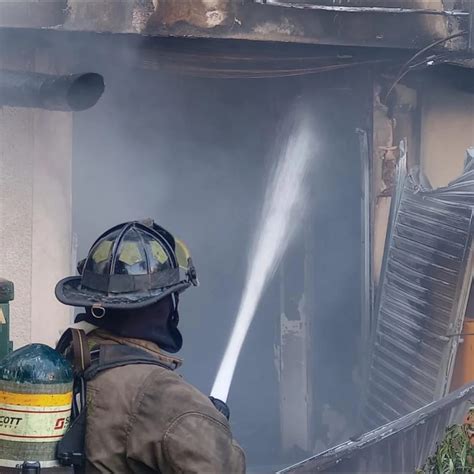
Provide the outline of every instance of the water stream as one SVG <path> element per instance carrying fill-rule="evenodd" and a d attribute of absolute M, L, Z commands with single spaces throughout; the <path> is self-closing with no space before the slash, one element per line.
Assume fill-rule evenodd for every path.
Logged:
<path fill-rule="evenodd" d="M 266 287 L 274 275 L 291 240 L 302 225 L 307 197 L 307 182 L 305 178 L 308 174 L 315 153 L 314 132 L 307 114 L 300 112 L 291 115 L 278 140 L 277 158 L 269 177 L 259 223 L 257 227 L 253 245 L 250 252 L 246 281 L 235 323 L 211 392 L 214 397 L 226 402 L 238 359 L 249 328 L 258 308 L 259 302 Z"/>

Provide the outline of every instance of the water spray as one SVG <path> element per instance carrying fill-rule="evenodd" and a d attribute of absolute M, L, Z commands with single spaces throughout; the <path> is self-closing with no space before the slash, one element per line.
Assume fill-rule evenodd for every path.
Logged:
<path fill-rule="evenodd" d="M 265 195 L 260 221 L 250 254 L 246 282 L 234 327 L 211 392 L 211 396 L 226 402 L 237 362 L 242 346 L 264 290 L 273 276 L 292 238 L 303 222 L 304 207 L 307 201 L 305 177 L 307 176 L 314 153 L 313 134 L 310 121 L 306 113 L 291 114 L 291 123 L 284 128 L 285 140 L 278 151 L 279 156 L 270 175 Z"/>

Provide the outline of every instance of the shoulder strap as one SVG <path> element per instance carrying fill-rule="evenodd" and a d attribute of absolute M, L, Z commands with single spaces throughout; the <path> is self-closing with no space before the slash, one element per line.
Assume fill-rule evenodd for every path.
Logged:
<path fill-rule="evenodd" d="M 120 344 L 103 344 L 96 350 L 92 352 L 92 360 L 89 367 L 84 372 L 84 377 L 86 381 L 93 379 L 99 373 L 114 368 L 129 365 L 145 364 L 158 366 L 172 371 L 170 367 L 160 361 L 155 357 L 144 350 L 126 345 Z"/>
<path fill-rule="evenodd" d="M 70 350 L 70 357 L 75 374 L 82 374 L 91 364 L 91 354 L 88 346 L 86 334 L 83 330 L 74 328 L 69 328 L 61 337 L 55 349 L 64 355 Z"/>
<path fill-rule="evenodd" d="M 142 364 L 156 365 L 169 370 L 174 370 L 154 356 L 142 349 L 122 344 L 102 344 L 91 352 L 89 348 L 86 334 L 83 330 L 74 328 L 69 328 L 61 337 L 55 349 L 70 359 L 73 365 L 74 372 L 76 376 L 83 376 L 85 380 L 91 380 L 99 373 L 113 368 L 127 365 Z"/>
<path fill-rule="evenodd" d="M 91 356 L 87 341 L 86 335 L 84 331 L 80 329 L 71 329 L 72 335 L 73 361 L 74 368 L 78 370 L 79 373 L 84 373 L 91 364 Z"/>

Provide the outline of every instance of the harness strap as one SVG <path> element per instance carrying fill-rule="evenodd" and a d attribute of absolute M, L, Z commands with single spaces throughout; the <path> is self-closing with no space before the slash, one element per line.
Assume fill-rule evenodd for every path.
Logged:
<path fill-rule="evenodd" d="M 83 373 L 91 364 L 91 356 L 87 341 L 86 335 L 84 331 L 80 329 L 71 328 L 72 337 L 73 359 L 73 365 L 75 370 L 79 373 Z"/>
<path fill-rule="evenodd" d="M 132 365 L 143 364 L 159 366 L 168 370 L 173 369 L 160 361 L 154 356 L 141 349 L 119 344 L 102 344 L 98 350 L 93 350 L 91 363 L 88 368 L 84 371 L 84 379 L 88 381 L 94 378 L 99 373 L 117 367 Z"/>

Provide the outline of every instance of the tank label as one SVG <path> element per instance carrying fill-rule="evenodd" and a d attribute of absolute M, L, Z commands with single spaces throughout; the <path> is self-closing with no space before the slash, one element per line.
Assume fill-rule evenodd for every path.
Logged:
<path fill-rule="evenodd" d="M 72 394 L 32 394 L 19 394 L 0 392 L 0 439 L 30 442 L 51 442 L 58 441 L 64 434 L 69 424 L 71 408 Z"/>

